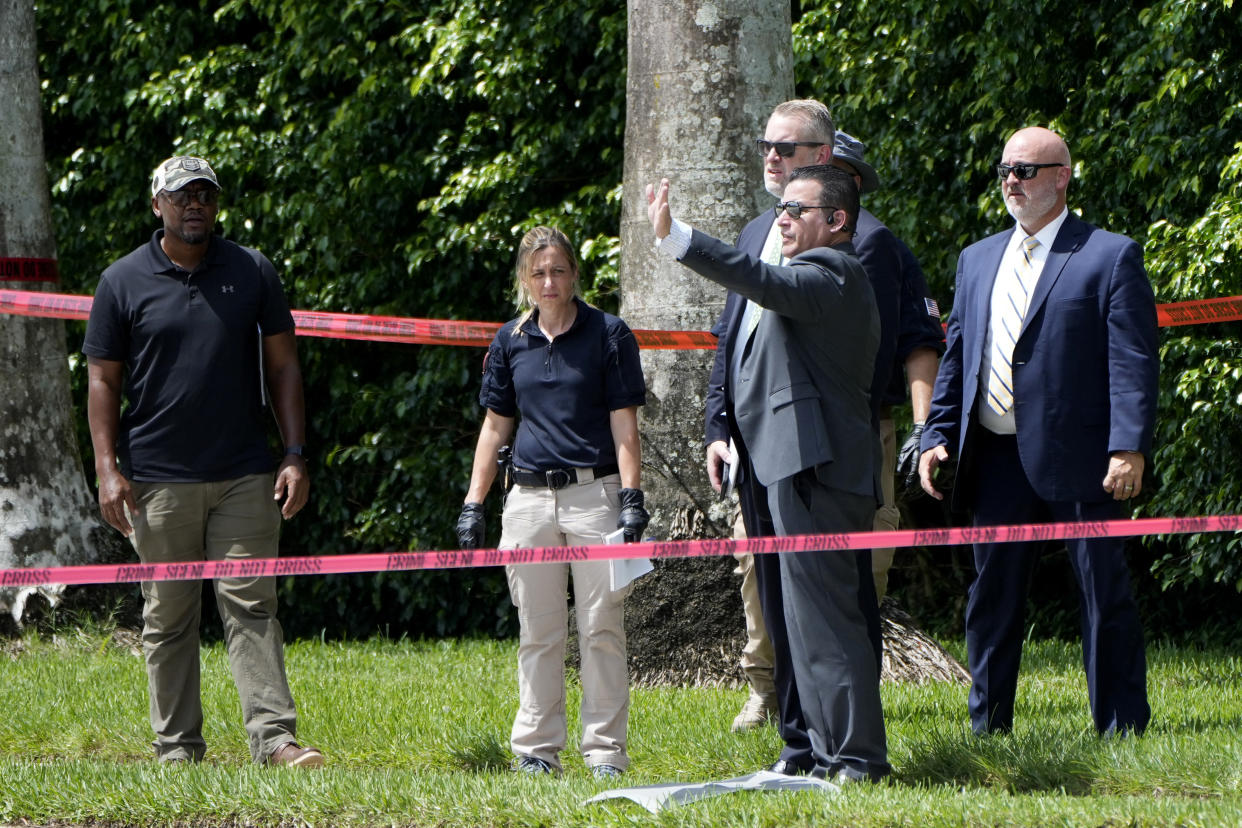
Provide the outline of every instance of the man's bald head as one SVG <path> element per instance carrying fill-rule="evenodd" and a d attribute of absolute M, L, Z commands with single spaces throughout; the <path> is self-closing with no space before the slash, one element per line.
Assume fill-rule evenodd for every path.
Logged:
<path fill-rule="evenodd" d="M 1064 140 L 1057 133 L 1042 127 L 1029 127 L 1016 131 L 1006 143 L 1001 162 L 1001 190 L 1007 209 L 1027 233 L 1033 234 L 1059 216 L 1066 206 L 1066 193 L 1072 173 L 1070 153 Z M 1036 165 L 1032 178 L 1019 178 L 1019 171 L 1009 168 Z"/>

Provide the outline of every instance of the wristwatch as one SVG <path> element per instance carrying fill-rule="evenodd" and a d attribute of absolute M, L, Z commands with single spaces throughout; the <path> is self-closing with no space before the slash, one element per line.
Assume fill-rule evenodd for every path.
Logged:
<path fill-rule="evenodd" d="M 297 444 L 295 445 L 290 445 L 285 447 L 284 455 L 296 455 L 305 459 L 306 455 L 306 446 L 303 444 Z"/>

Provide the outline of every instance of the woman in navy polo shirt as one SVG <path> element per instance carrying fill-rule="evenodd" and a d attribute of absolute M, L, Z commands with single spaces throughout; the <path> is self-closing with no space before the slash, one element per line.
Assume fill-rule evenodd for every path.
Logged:
<path fill-rule="evenodd" d="M 615 529 L 623 530 L 626 541 L 638 541 L 648 522 L 640 486 L 640 447 L 636 410 L 646 399 L 637 343 L 626 323 L 585 303 L 578 296 L 578 268 L 571 242 L 560 230 L 539 226 L 528 232 L 519 245 L 515 276 L 516 298 L 521 315 L 500 328 L 485 358 L 480 403 L 487 409 L 475 454 L 470 483 L 457 528 L 461 548 L 475 548 L 483 544 L 485 532 L 483 501 L 496 476 L 498 451 L 512 440 L 512 488 L 504 500 L 500 549 L 601 544 Z M 519 706 L 510 737 L 517 771 L 533 774 L 560 773 L 559 753 L 567 740 L 564 663 L 567 634 L 567 578 L 572 571 L 581 660 L 581 752 L 595 777 L 617 776 L 627 768 L 626 740 L 629 694 L 622 602 L 629 589 L 612 592 L 607 560 L 508 565 L 507 578 L 520 621 Z"/>

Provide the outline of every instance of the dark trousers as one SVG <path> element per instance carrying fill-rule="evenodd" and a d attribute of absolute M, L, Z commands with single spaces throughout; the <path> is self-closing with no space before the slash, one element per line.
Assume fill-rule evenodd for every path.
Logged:
<path fill-rule="evenodd" d="M 876 778 L 888 772 L 878 681 L 883 644 L 868 550 L 755 555 L 755 569 L 761 605 L 774 653 L 774 674 L 779 710 L 778 726 L 784 745 L 780 757 L 807 772 L 818 765 L 830 776 L 838 772 Z M 743 517 L 751 537 L 868 530 L 874 515 L 874 500 L 826 489 L 809 469 L 768 489 L 757 484 L 746 461 L 740 494 Z"/>
<path fill-rule="evenodd" d="M 1132 730 L 1141 734 L 1151 717 L 1146 692 L 1145 641 L 1130 583 L 1123 538 L 1096 538 L 1065 541 L 1079 588 L 1083 657 L 1093 720 L 1099 733 Z M 966 613 L 966 635 L 972 682 L 969 705 L 972 727 L 976 733 L 1011 730 L 1025 625 L 1025 610 L 1030 576 L 1041 544 L 1037 543 L 975 543 L 974 554 L 977 576 L 970 589 Z M 1020 462 L 1016 437 L 996 435 L 979 426 L 975 455 L 978 459 L 973 500 L 974 526 L 1118 519 L 1120 505 L 1111 499 L 1098 502 L 1045 502 L 1033 490 Z"/>
<path fill-rule="evenodd" d="M 754 568 L 761 609 L 773 651 L 773 676 L 778 706 L 778 731 L 784 743 L 780 756 L 806 772 L 815 766 L 810 741 L 802 715 L 793 674 L 782 598 L 779 553 L 766 553 L 754 555 Z M 766 489 L 756 482 L 748 461 L 742 468 L 739 500 L 748 537 L 770 537 L 776 535 L 769 510 Z"/>

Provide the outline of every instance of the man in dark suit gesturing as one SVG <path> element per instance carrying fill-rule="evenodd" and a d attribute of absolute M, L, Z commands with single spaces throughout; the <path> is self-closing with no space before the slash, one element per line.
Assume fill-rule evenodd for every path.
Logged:
<path fill-rule="evenodd" d="M 936 498 L 935 470 L 952 455 L 960 462 L 953 503 L 972 511 L 975 526 L 1117 519 L 1121 503 L 1139 494 L 1153 434 L 1158 370 L 1156 309 L 1139 246 L 1131 239 L 1090 226 L 1066 210 L 1066 191 L 1072 176 L 1070 152 L 1060 136 L 1037 126 L 1018 131 L 1009 139 L 997 170 L 1004 200 L 1017 226 L 966 248 L 960 256 L 946 346 L 921 444 L 920 475 L 924 489 Z M 1067 541 L 1080 592 L 1083 656 L 1094 723 L 1100 733 L 1143 731 L 1149 721 L 1143 632 L 1131 591 L 1123 539 L 1099 538 Z M 1026 592 L 1037 543 L 974 545 L 977 576 L 970 590 L 966 614 L 968 656 L 973 682 L 968 704 L 974 732 L 1011 731 L 1024 628 Z"/>
<path fill-rule="evenodd" d="M 776 211 L 785 266 L 773 265 L 671 219 L 667 180 L 648 188 L 648 213 L 662 250 L 701 275 L 745 297 L 728 323 L 726 413 L 741 465 L 742 498 L 769 516 L 776 535 L 794 535 L 870 529 L 877 501 L 879 443 L 871 424 L 869 392 L 880 333 L 874 294 L 850 243 L 859 203 L 854 178 L 832 166 L 819 165 L 793 170 Z M 813 756 L 815 775 L 847 781 L 877 780 L 889 773 L 876 661 L 860 599 L 860 567 L 851 551 L 780 553 L 780 578 L 793 672 Z"/>

